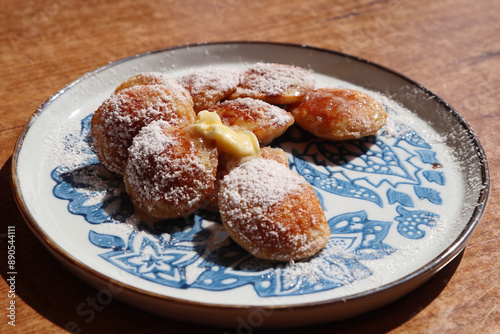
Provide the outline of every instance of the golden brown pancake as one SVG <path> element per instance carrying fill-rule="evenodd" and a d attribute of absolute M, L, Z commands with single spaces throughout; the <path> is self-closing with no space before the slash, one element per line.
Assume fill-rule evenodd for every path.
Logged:
<path fill-rule="evenodd" d="M 162 85 L 169 86 L 170 89 L 178 89 L 179 83 L 174 79 L 163 73 L 159 72 L 144 72 L 129 78 L 123 82 L 116 88 L 114 92 L 115 94 L 125 89 L 138 85 Z M 184 91 L 183 94 L 187 94 L 187 91 Z"/>
<path fill-rule="evenodd" d="M 179 83 L 190 92 L 194 102 L 194 108 L 195 112 L 207 109 L 222 100 L 226 98 L 236 90 L 239 80 L 240 71 L 229 68 L 209 68 L 205 69 L 201 69 L 185 75 L 178 79 Z"/>
<path fill-rule="evenodd" d="M 287 104 L 299 102 L 304 99 L 307 93 L 314 89 L 315 79 L 311 72 L 299 67 L 284 64 L 268 63 L 259 62 L 246 69 L 242 74 L 240 78 L 240 83 L 230 98 L 231 99 L 246 97 L 262 100 L 272 104 Z"/>
<path fill-rule="evenodd" d="M 376 134 L 379 129 L 384 125 L 388 114 L 380 103 L 365 93 L 353 89 L 335 88 L 322 88 L 309 93 L 304 101 L 290 106 L 288 109 L 294 117 L 297 124 L 305 130 L 310 132 L 318 137 L 333 140 L 339 140 L 358 139 L 365 136 Z"/>
<path fill-rule="evenodd" d="M 129 147 L 135 135 L 145 126 L 155 120 L 163 120 L 177 126 L 185 126 L 192 123 L 196 117 L 191 97 L 179 84 L 175 85 L 135 85 L 124 89 L 106 99 L 95 112 L 91 121 L 91 130 L 94 150 L 99 160 L 103 166 L 112 172 L 122 175 L 125 167 Z"/>
<path fill-rule="evenodd" d="M 211 112 L 215 111 L 220 117 L 223 124 L 237 130 L 247 130 L 253 132 L 256 136 L 261 146 L 267 145 L 274 139 L 284 133 L 294 122 L 294 118 L 290 113 L 283 109 L 263 101 L 250 98 L 240 98 L 233 100 L 229 100 L 219 103 L 208 109 Z"/>
<path fill-rule="evenodd" d="M 164 121 L 155 121 L 144 127 L 134 139 L 129 151 L 124 177 L 126 189 L 134 205 L 142 211 L 155 218 L 175 218 L 192 213 L 202 205 L 212 191 L 214 186 L 218 157 L 215 142 L 206 140 L 197 132 L 190 127 L 178 128 Z"/>
<path fill-rule="evenodd" d="M 234 168 L 224 177 L 219 190 L 219 208 L 222 221 L 232 239 L 242 247 L 258 258 L 279 261 L 288 261 L 304 259 L 313 255 L 322 249 L 326 244 L 330 236 L 330 230 L 319 200 L 311 186 L 304 178 L 284 165 L 273 160 L 260 158 L 255 158 Z"/>

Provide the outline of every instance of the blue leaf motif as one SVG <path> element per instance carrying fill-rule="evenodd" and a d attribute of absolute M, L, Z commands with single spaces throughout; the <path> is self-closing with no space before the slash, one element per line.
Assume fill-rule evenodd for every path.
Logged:
<path fill-rule="evenodd" d="M 429 150 L 416 150 L 415 152 L 419 155 L 420 159 L 423 163 L 432 164 L 439 163 L 439 162 L 436 157 L 436 152 Z"/>
<path fill-rule="evenodd" d="M 400 206 L 396 209 L 399 214 L 395 219 L 395 220 L 399 221 L 397 228 L 398 232 L 403 236 L 410 239 L 419 239 L 424 237 L 427 232 L 421 226 L 426 226 L 430 228 L 435 227 L 436 222 L 439 218 L 439 215 L 428 211 L 419 210 L 415 211 L 411 211 L 407 210 Z"/>
<path fill-rule="evenodd" d="M 325 204 L 324 198 L 322 194 L 317 189 L 313 188 L 313 191 L 314 189 L 316 195 L 320 202 L 320 204 L 324 211 L 326 212 L 328 209 Z"/>
<path fill-rule="evenodd" d="M 441 205 L 442 203 L 442 199 L 438 191 L 434 189 L 430 188 L 415 186 L 414 189 L 415 193 L 418 197 L 420 199 L 426 199 L 430 201 L 430 202 L 434 204 Z"/>
<path fill-rule="evenodd" d="M 382 244 L 388 233 L 392 224 L 392 222 L 375 221 L 371 220 L 364 223 L 363 234 L 363 240 L 358 248 L 367 249 L 369 248 L 374 249 L 380 249 L 386 247 L 382 245 Z"/>
<path fill-rule="evenodd" d="M 408 207 L 414 207 L 414 203 L 412 199 L 408 194 L 394 190 L 394 189 L 390 188 L 387 192 L 387 197 L 390 205 L 391 204 L 399 203 L 402 205 Z"/>
<path fill-rule="evenodd" d="M 440 171 L 435 171 L 427 170 L 423 172 L 424 177 L 430 182 L 434 182 L 439 185 L 445 185 L 446 181 L 445 178 L 444 173 Z"/>
<path fill-rule="evenodd" d="M 91 230 L 89 233 L 89 238 L 90 242 L 96 246 L 103 248 L 111 248 L 116 250 L 120 250 L 125 248 L 126 246 L 125 242 L 119 237 L 114 235 L 106 234 L 101 234 Z"/>
<path fill-rule="evenodd" d="M 332 234 L 342 234 L 362 232 L 364 228 L 364 225 L 368 219 L 366 211 L 362 211 L 354 212 L 338 215 L 328 220 L 330 228 Z"/>

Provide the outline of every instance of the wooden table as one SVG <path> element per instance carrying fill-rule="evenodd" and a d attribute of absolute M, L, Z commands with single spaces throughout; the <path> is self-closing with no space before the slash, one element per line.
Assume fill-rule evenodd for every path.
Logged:
<path fill-rule="evenodd" d="M 1 236 L 0 331 L 48 333 L 63 332 L 68 324 L 74 324 L 83 333 L 176 332 L 233 333 L 237 330 L 206 328 L 159 318 L 114 300 L 104 307 L 97 308 L 92 316 L 79 314 L 77 307 L 97 296 L 95 290 L 71 274 L 55 260 L 29 230 L 15 204 L 10 185 L 12 154 L 16 140 L 36 108 L 53 94 L 84 74 L 110 62 L 142 52 L 183 44 L 207 41 L 271 41 L 304 44 L 341 51 L 371 60 L 409 76 L 434 92 L 455 107 L 477 133 L 488 156 L 492 183 L 489 204 L 481 223 L 463 253 L 423 286 L 391 305 L 352 319 L 310 328 L 313 333 L 500 333 L 500 271 L 499 267 L 500 211 L 500 102 L 500 2 L 495 0 L 466 0 L 310 1 L 174 0 L 150 1 L 2 0 L 0 19 L 0 180 Z M 16 225 L 17 263 L 16 300 L 16 328 L 7 325 L 6 312 L 8 300 L 6 234 L 10 225 Z M 288 333 L 304 333 L 304 329 L 282 331 Z M 246 332 L 261 332 L 257 327 Z"/>

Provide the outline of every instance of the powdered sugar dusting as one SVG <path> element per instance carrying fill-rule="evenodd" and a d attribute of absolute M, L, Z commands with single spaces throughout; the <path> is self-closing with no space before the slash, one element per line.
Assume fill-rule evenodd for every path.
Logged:
<path fill-rule="evenodd" d="M 251 98 L 245 97 L 247 98 L 240 98 L 233 100 L 226 101 L 226 105 L 234 105 L 236 108 L 244 110 L 247 116 L 253 120 L 265 120 L 265 126 L 283 126 L 288 124 L 293 121 L 293 116 L 281 108 L 263 101 Z"/>
<path fill-rule="evenodd" d="M 226 97 L 234 91 L 239 83 L 240 71 L 232 68 L 206 68 L 206 69 L 195 71 L 178 78 L 179 83 L 191 93 L 195 104 L 195 110 L 199 111 L 207 108 Z"/>
<path fill-rule="evenodd" d="M 272 206 L 284 200 L 285 196 L 293 192 L 300 192 L 306 181 L 298 175 L 289 171 L 284 165 L 272 160 L 260 158 L 256 158 L 249 161 L 232 170 L 229 174 L 225 176 L 222 182 L 224 190 L 222 192 L 223 201 L 226 203 L 232 216 L 236 216 L 245 219 L 261 219 L 267 209 Z M 253 212 L 248 212 L 249 205 L 253 208 Z"/>
<path fill-rule="evenodd" d="M 139 134 L 135 137 L 132 145 L 129 150 L 129 161 L 127 165 L 126 180 L 129 189 L 135 192 L 148 203 L 154 203 L 161 200 L 176 205 L 186 205 L 190 207 L 195 205 L 201 201 L 206 193 L 211 190 L 211 186 L 215 179 L 214 173 L 208 171 L 200 156 L 195 153 L 194 145 L 192 142 L 189 148 L 185 148 L 186 142 L 174 135 L 166 135 L 165 128 L 171 125 L 166 121 L 156 121 L 143 128 Z M 179 146 L 185 147 L 183 154 L 175 154 Z"/>
<path fill-rule="evenodd" d="M 144 72 L 130 78 L 124 82 L 116 88 L 115 93 L 128 88 L 138 85 L 162 85 L 168 87 L 168 89 L 172 91 L 176 91 L 183 94 L 188 92 L 182 92 L 182 88 L 177 81 L 164 73 L 160 72 Z"/>
<path fill-rule="evenodd" d="M 277 96 L 282 94 L 291 87 L 314 87 L 315 81 L 313 74 L 304 69 L 288 65 L 269 63 L 264 63 L 260 62 L 251 66 L 242 74 L 241 85 L 238 89 L 238 91 L 251 94 L 260 93 L 271 96 Z"/>
<path fill-rule="evenodd" d="M 294 119 L 292 115 L 283 109 L 279 107 L 257 99 L 245 97 L 232 100 L 227 100 L 216 105 L 208 109 L 210 111 L 215 111 L 220 117 L 223 124 L 237 130 L 247 130 L 254 133 L 262 146 L 268 144 L 274 139 L 282 134 L 294 123 Z"/>

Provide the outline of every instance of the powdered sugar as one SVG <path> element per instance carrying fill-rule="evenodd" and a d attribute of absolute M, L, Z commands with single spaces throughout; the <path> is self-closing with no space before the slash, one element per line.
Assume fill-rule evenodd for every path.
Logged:
<path fill-rule="evenodd" d="M 236 88 L 239 82 L 240 71 L 230 68 L 208 68 L 190 73 L 178 78 L 179 83 L 189 91 L 193 98 L 195 106 L 194 107 L 196 111 L 200 111 L 209 107 L 231 94 Z"/>
<path fill-rule="evenodd" d="M 281 237 L 286 234 L 285 226 L 281 225 L 278 217 L 273 217 L 268 213 L 269 209 L 285 200 L 290 194 L 302 191 L 306 181 L 283 165 L 275 161 L 261 158 L 256 158 L 245 163 L 234 169 L 223 179 L 219 193 L 219 205 L 222 211 L 223 219 L 230 229 L 236 232 L 240 238 L 246 239 L 249 244 L 255 244 L 251 247 L 260 247 L 252 242 L 259 239 L 261 244 L 264 242 L 259 235 L 265 228 L 268 239 L 276 241 L 285 240 Z"/>
<path fill-rule="evenodd" d="M 314 87 L 315 81 L 313 74 L 301 68 L 288 65 L 259 62 L 249 67 L 242 75 L 240 84 L 241 84 L 237 91 L 241 94 L 249 94 L 262 93 L 271 96 L 278 96 L 282 94 L 292 87 L 305 87 L 310 88 Z"/>
<path fill-rule="evenodd" d="M 292 115 L 283 109 L 279 107 L 260 100 L 246 97 L 247 98 L 239 98 L 222 102 L 210 108 L 209 111 L 215 111 L 220 117 L 223 124 L 238 130 L 247 130 L 253 132 L 257 137 L 261 145 L 267 145 L 274 139 L 282 134 L 294 123 L 294 119 Z"/>
<path fill-rule="evenodd" d="M 187 94 L 187 92 L 184 92 L 182 87 L 177 81 L 166 74 L 161 72 L 144 72 L 130 78 L 116 88 L 115 93 L 134 86 L 139 85 L 161 85 L 167 87 L 169 91 L 174 91 L 183 94 Z"/>
<path fill-rule="evenodd" d="M 232 106 L 236 109 L 243 111 L 241 118 L 247 118 L 254 121 L 259 121 L 265 122 L 265 126 L 282 126 L 293 122 L 293 116 L 282 108 L 276 106 L 260 100 L 246 97 L 247 98 L 239 98 L 234 100 L 230 100 L 225 102 L 226 105 Z"/>
<path fill-rule="evenodd" d="M 291 172 L 283 165 L 275 161 L 267 159 L 258 158 L 249 161 L 234 169 L 230 173 L 224 177 L 223 182 L 224 191 L 222 193 L 223 200 L 226 202 L 233 215 L 244 218 L 262 218 L 261 215 L 270 207 L 284 200 L 287 195 L 293 192 L 300 192 L 306 181 L 298 175 Z M 255 208 L 251 213 L 247 211 L 249 205 Z"/>

